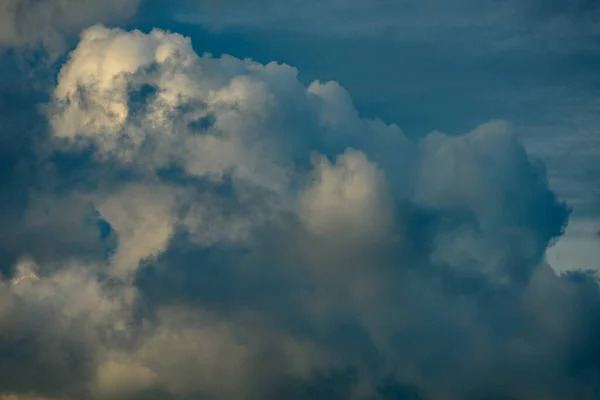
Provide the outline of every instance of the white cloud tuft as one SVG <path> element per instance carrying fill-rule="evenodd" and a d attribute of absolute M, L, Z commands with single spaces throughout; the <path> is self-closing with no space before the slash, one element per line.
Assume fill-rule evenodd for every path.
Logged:
<path fill-rule="evenodd" d="M 314 184 L 302 196 L 301 201 L 302 215 L 305 219 L 309 229 L 318 234 L 330 235 L 334 237 L 341 235 L 350 235 L 361 241 L 371 238 L 386 236 L 393 220 L 392 206 L 389 198 L 384 175 L 375 164 L 369 162 L 363 153 L 353 150 L 348 150 L 342 155 L 338 156 L 336 164 L 332 165 L 325 159 L 317 161 Z"/>

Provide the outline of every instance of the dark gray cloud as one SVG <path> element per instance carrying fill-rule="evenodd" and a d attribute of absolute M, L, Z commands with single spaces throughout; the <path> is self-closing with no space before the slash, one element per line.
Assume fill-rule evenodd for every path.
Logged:
<path fill-rule="evenodd" d="M 361 118 L 348 93 L 336 82 L 301 84 L 293 67 L 273 63 L 266 65 L 230 57 L 198 57 L 187 38 L 157 30 L 147 34 L 92 26 L 62 67 L 45 108 L 6 113 L 7 128 L 0 139 L 12 145 L 3 199 L 18 218 L 2 227 L 1 246 L 11 252 L 0 289 L 0 356 L 9 362 L 0 381 L 0 397 L 37 395 L 43 398 L 154 399 L 461 399 L 598 398 L 600 360 L 596 343 L 600 295 L 594 275 L 583 273 L 557 275 L 544 261 L 545 250 L 562 234 L 570 209 L 550 190 L 543 164 L 529 156 L 508 124 L 496 120 L 454 137 L 435 132 L 418 141 L 409 140 L 397 126 Z M 24 104 L 40 103 L 23 93 Z"/>
<path fill-rule="evenodd" d="M 0 153 L 2 173 L 1 177 L 0 218 L 3 228 L 0 234 L 0 274 L 10 278 L 14 272 L 12 268 L 21 256 L 28 255 L 47 261 L 60 260 L 69 256 L 82 256 L 94 258 L 103 258 L 110 247 L 112 238 L 103 237 L 101 220 L 95 214 L 92 204 L 83 200 L 69 197 L 69 193 L 56 190 L 63 178 L 54 173 L 57 165 L 48 158 L 49 137 L 47 122 L 39 105 L 48 98 L 36 84 L 40 82 L 29 83 L 30 72 L 22 69 L 22 59 L 4 55 L 2 59 L 3 74 L 0 83 Z M 62 206 L 55 207 L 56 197 L 64 197 Z M 69 182 L 70 191 L 75 183 L 71 177 L 63 175 Z"/>

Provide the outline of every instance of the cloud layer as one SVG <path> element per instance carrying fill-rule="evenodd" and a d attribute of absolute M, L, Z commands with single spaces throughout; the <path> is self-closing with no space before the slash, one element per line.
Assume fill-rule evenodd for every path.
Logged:
<path fill-rule="evenodd" d="M 230 0 L 180 0 L 172 7 L 178 20 L 189 23 L 197 23 L 214 30 L 244 29 L 283 32 L 287 31 L 309 33 L 322 36 L 361 37 L 377 36 L 415 42 L 444 41 L 449 36 L 465 41 L 479 48 L 483 45 L 490 50 L 527 46 L 533 44 L 555 49 L 568 50 L 595 47 L 593 41 L 599 32 L 596 24 L 600 9 L 595 0 L 527 0 L 523 1 L 461 0 L 450 3 L 438 0 L 423 2 L 408 0 L 378 0 L 370 3 L 359 0 L 296 1 L 256 0 L 252 1 Z M 477 32 L 478 38 L 468 38 L 473 32 Z"/>
<path fill-rule="evenodd" d="M 23 237 L 35 237 L 13 255 L 0 286 L 0 358 L 0 399 L 416 399 L 463 399 L 598 398 L 600 363 L 596 341 L 600 295 L 594 278 L 580 272 L 558 277 L 544 261 L 544 252 L 563 232 L 570 211 L 549 189 L 543 165 L 528 155 L 507 123 L 493 120 L 455 138 L 436 131 L 418 142 L 407 139 L 399 127 L 360 117 L 348 93 L 336 82 L 299 83 L 296 69 L 286 65 L 195 54 L 188 38 L 156 29 L 148 33 L 95 26 L 87 29 L 61 69 L 46 112 L 50 134 L 40 161 L 52 166 L 52 184 L 30 193 L 23 214 Z M 55 252 L 43 252 L 39 241 Z"/>
<path fill-rule="evenodd" d="M 100 2 L 92 0 L 47 0 L 43 1 L 31 0 L 4 0 L 0 5 L 0 51 L 7 49 L 34 47 L 41 44 L 48 50 L 55 55 L 61 52 L 64 46 L 63 36 L 77 34 L 82 29 L 96 22 L 112 23 L 125 21 L 136 13 L 140 0 L 109 0 Z"/>

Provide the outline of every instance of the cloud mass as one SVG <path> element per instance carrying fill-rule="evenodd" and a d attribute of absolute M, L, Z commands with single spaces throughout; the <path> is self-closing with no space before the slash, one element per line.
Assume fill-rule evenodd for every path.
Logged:
<path fill-rule="evenodd" d="M 526 153 L 509 123 L 491 120 L 458 137 L 435 132 L 418 141 L 409 140 L 398 126 L 360 117 L 348 92 L 336 82 L 300 83 L 297 70 L 289 65 L 196 54 L 188 37 L 156 29 L 148 33 L 95 26 L 86 29 L 62 66 L 44 113 L 49 134 L 44 161 L 54 166 L 54 185 L 42 186 L 27 199 L 23 237 L 28 239 L 2 274 L 0 299 L 0 399 L 249 399 L 596 399 L 600 394 L 600 361 L 598 347 L 600 293 L 594 277 L 584 273 L 557 275 L 544 261 L 545 250 L 563 233 L 570 211 L 549 188 L 543 164 Z M 58 161 L 77 160 L 78 182 L 73 181 Z M 41 252 L 39 236 L 61 251 Z"/>

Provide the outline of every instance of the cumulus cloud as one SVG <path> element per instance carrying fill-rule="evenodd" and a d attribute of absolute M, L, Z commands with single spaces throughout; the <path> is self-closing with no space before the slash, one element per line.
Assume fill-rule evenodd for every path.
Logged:
<path fill-rule="evenodd" d="M 368 161 L 362 152 L 348 151 L 344 154 L 339 156 L 334 167 L 326 160 L 322 160 L 316 168 L 314 185 L 308 189 L 301 200 L 302 214 L 309 229 L 318 234 L 326 235 L 332 231 L 336 233 L 341 232 L 358 235 L 360 239 L 376 237 L 380 235 L 385 236 L 392 214 L 391 205 L 388 201 L 384 178 L 376 166 Z"/>
<path fill-rule="evenodd" d="M 46 257 L 34 241 L 15 253 L 10 273 L 0 287 L 0 359 L 0 392 L 5 398 L 192 399 L 359 399 L 596 398 L 600 363 L 594 351 L 600 295 L 593 277 L 582 273 L 559 276 L 544 262 L 544 252 L 563 231 L 570 211 L 549 189 L 543 166 L 527 154 L 506 122 L 492 121 L 454 138 L 435 131 L 417 143 L 406 138 L 399 127 L 361 118 L 347 92 L 336 82 L 301 84 L 293 67 L 195 53 L 188 38 L 156 29 L 148 33 L 95 26 L 87 29 L 61 69 L 47 112 L 53 154 L 81 160 L 82 183 L 69 181 L 72 172 L 55 164 L 56 184 L 27 205 L 28 229 L 38 235 L 67 237 L 73 248 Z"/>

